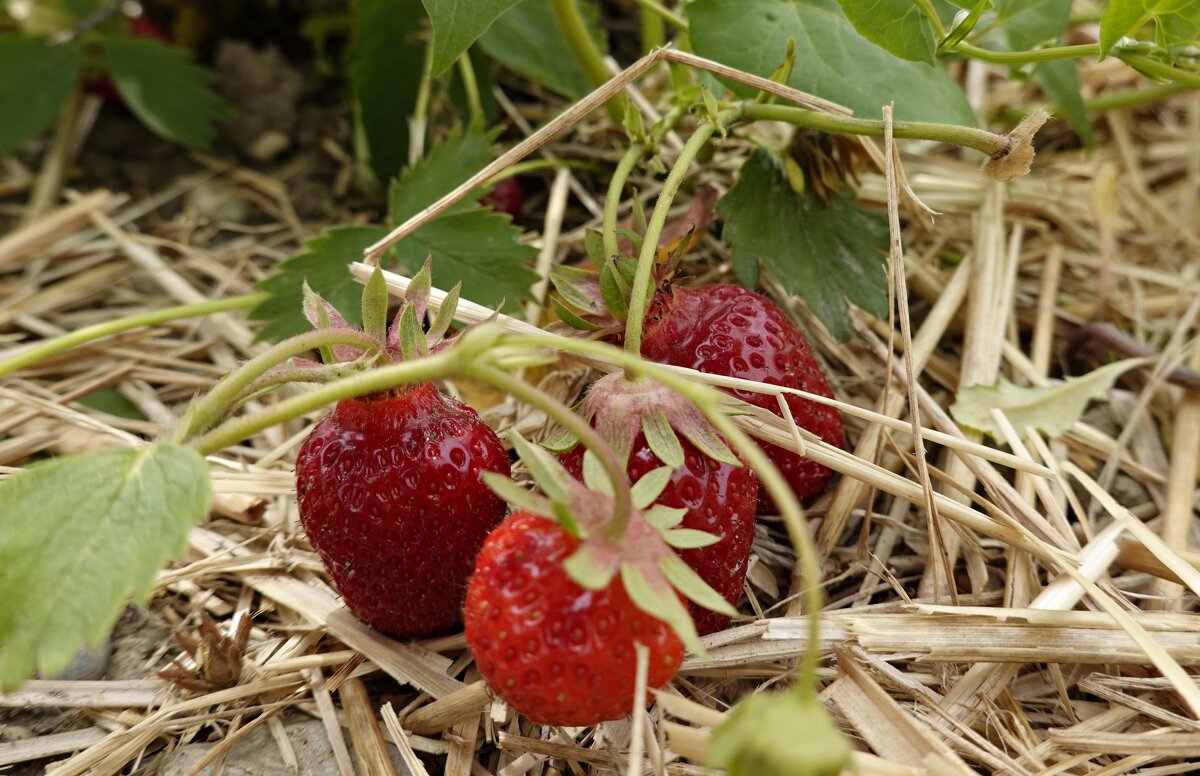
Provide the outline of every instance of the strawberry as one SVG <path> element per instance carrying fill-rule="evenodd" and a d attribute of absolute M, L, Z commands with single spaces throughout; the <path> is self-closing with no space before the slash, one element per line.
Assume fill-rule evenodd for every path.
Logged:
<path fill-rule="evenodd" d="M 713 374 L 731 376 L 802 390 L 830 398 L 833 394 L 806 340 L 778 307 L 764 297 L 738 285 L 716 284 L 693 289 L 665 285 L 657 292 L 644 321 L 642 354 L 649 359 Z M 830 469 L 797 454 L 769 444 L 763 448 L 782 473 L 801 502 L 810 501 L 823 491 L 833 475 Z M 796 424 L 839 448 L 845 444 L 840 411 L 790 394 L 785 398 Z M 735 397 L 783 416 L 775 396 L 734 389 Z M 773 504 L 764 490 L 759 491 L 759 512 L 773 511 Z"/>
<path fill-rule="evenodd" d="M 523 212 L 524 192 L 518 179 L 514 177 L 501 179 L 482 199 L 483 203 L 489 205 L 498 212 L 507 213 L 515 221 L 520 220 Z"/>
<path fill-rule="evenodd" d="M 432 384 L 423 383 L 342 401 L 312 429 L 297 455 L 296 472 L 300 522 L 350 611 L 373 627 L 396 636 L 421 636 L 446 631 L 460 621 L 461 606 L 475 556 L 488 532 L 503 519 L 507 506 L 480 479 L 483 471 L 508 476 L 511 467 L 504 445 L 473 409 L 439 392 Z M 401 343 L 423 350 L 429 346 L 416 321 L 423 317 L 429 277 L 428 266 L 412 280 L 410 300 L 377 350 L 386 362 L 404 358 Z M 311 294 L 305 308 L 316 325 L 350 328 L 338 312 Z M 453 304 L 444 306 L 429 331 L 435 341 L 449 324 Z M 344 345 L 333 350 L 343 361 L 362 355 L 362 351 Z M 386 304 L 386 288 L 381 297 L 383 308 L 363 320 L 382 321 Z M 364 293 L 364 309 L 370 294 L 379 292 L 369 283 Z"/>
<path fill-rule="evenodd" d="M 672 677 L 682 662 L 683 648 L 679 637 L 668 626 L 635 606 L 619 580 L 598 591 L 586 590 L 569 577 L 561 564 L 579 548 L 580 542 L 552 519 L 528 512 L 517 512 L 502 523 L 485 541 L 469 585 L 464 612 L 467 643 L 483 676 L 500 697 L 533 722 L 579 727 L 626 716 L 632 711 L 635 678 L 635 641 L 650 648 L 648 687 L 659 688 Z"/>
<path fill-rule="evenodd" d="M 551 454 L 513 434 L 513 443 L 544 495 L 533 494 L 494 474 L 484 478 L 519 509 L 490 534 L 479 554 L 464 605 L 465 638 L 479 669 L 496 694 L 532 721 L 549 725 L 582 726 L 623 717 L 632 712 L 636 678 L 636 644 L 648 647 L 647 685 L 656 689 L 668 681 L 682 662 L 683 647 L 703 651 L 680 594 L 729 616 L 735 611 L 682 561 L 672 547 L 710 545 L 717 537 L 676 527 L 684 511 L 654 504 L 671 471 L 664 467 L 647 474 L 631 489 L 624 519 L 618 518 L 614 485 L 590 455 L 584 458 L 584 484 L 571 477 Z M 615 470 L 619 459 L 609 451 L 607 459 Z M 629 487 L 622 471 L 622 487 Z"/>
<path fill-rule="evenodd" d="M 655 503 L 685 511 L 679 526 L 708 533 L 720 538 L 716 544 L 680 550 L 680 557 L 731 605 L 738 603 L 746 574 L 753 537 L 758 483 L 753 471 L 735 459 L 693 405 L 672 392 L 650 382 L 630 383 L 617 373 L 600 378 L 590 388 L 581 409 L 602 430 L 602 434 L 626 460 L 628 477 L 635 483 L 652 471 L 668 464 L 674 470 Z M 689 612 L 700 636 L 725 629 L 730 616 L 689 603 Z M 651 445 L 643 429 L 650 414 L 661 417 L 665 424 L 651 417 L 650 434 L 665 427 L 682 432 L 682 438 L 672 434 L 680 450 L 671 453 L 661 444 Z M 577 479 L 582 479 L 584 448 L 577 446 L 559 456 L 564 468 Z M 672 460 L 667 464 L 655 451 L 654 447 Z M 704 450 L 690 440 L 695 437 Z"/>

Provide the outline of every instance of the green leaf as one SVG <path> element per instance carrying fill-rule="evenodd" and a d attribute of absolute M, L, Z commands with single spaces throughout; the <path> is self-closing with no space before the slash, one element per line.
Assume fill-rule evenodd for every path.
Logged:
<path fill-rule="evenodd" d="M 613 563 L 605 563 L 597 555 L 589 544 L 584 543 L 569 557 L 563 563 L 563 567 L 569 577 L 577 584 L 587 590 L 601 590 L 608 586 L 617 572 L 617 565 Z"/>
<path fill-rule="evenodd" d="M 548 90 L 573 99 L 579 99 L 591 91 L 585 74 L 558 28 L 548 0 L 523 0 L 501 15 L 478 40 L 479 47 L 490 57 L 509 69 L 545 86 Z M 593 37 L 601 51 L 607 50 L 607 42 L 596 5 L 592 3 L 581 3 L 581 10 Z"/>
<path fill-rule="evenodd" d="M 78 79 L 82 62 L 82 47 L 77 45 L 50 46 L 44 40 L 12 34 L 0 34 L 0 118 L 0 156 L 7 156 L 49 128 L 55 121 Z"/>
<path fill-rule="evenodd" d="M 494 143 L 495 131 L 484 132 L 474 131 L 461 132 L 456 130 L 445 140 L 428 151 L 425 157 L 403 172 L 391 185 L 389 211 L 392 223 L 399 225 L 453 190 L 490 162 L 496 154 Z M 473 202 L 485 193 L 482 188 L 450 208 L 449 213 L 457 213 L 470 210 Z"/>
<path fill-rule="evenodd" d="M 477 206 L 473 201 L 484 192 L 480 189 L 441 216 L 402 240 L 394 248 L 398 261 L 410 271 L 417 271 L 430 256 L 433 260 L 433 284 L 444 289 L 461 281 L 463 296 L 488 307 L 529 298 L 529 288 L 538 276 L 524 265 L 537 253 L 533 247 L 517 243 L 520 232 L 507 217 Z M 455 132 L 392 184 L 390 210 L 392 222 L 399 225 L 452 190 L 493 159 L 493 133 Z"/>
<path fill-rule="evenodd" d="M 882 217 L 859 207 L 843 195 L 830 207 L 810 193 L 797 194 L 788 183 L 780 160 L 772 152 L 759 148 L 744 164 L 734 187 L 719 201 L 716 210 L 726 218 L 723 236 L 731 245 L 735 272 L 748 286 L 756 278 L 760 261 L 789 293 L 799 294 L 835 337 L 845 341 L 853 333 L 846 317 L 846 298 L 877 317 L 886 316 L 887 282 L 883 266 L 888 243 L 887 227 Z"/>
<path fill-rule="evenodd" d="M 147 416 L 131 401 L 127 398 L 115 387 L 107 387 L 85 395 L 76 400 L 78 404 L 117 417 L 142 421 L 148 420 Z"/>
<path fill-rule="evenodd" d="M 410 271 L 419 268 L 428 255 L 434 259 L 433 280 L 436 287 L 447 288 L 461 281 L 463 296 L 485 306 L 494 307 L 506 301 L 512 304 L 531 297 L 529 289 L 538 276 L 526 266 L 536 253 L 536 248 L 516 242 L 521 230 L 512 226 L 508 217 L 477 207 L 472 211 L 442 216 L 400 241 L 394 249 L 401 264 Z"/>
<path fill-rule="evenodd" d="M 1085 147 L 1091 148 L 1094 144 L 1094 128 L 1081 92 L 1078 65 L 1074 60 L 1055 60 L 1040 64 L 1035 73 L 1035 79 L 1078 135 Z"/>
<path fill-rule="evenodd" d="M 353 327 L 361 324 L 360 302 L 362 289 L 350 274 L 346 265 L 361 258 L 364 249 L 386 236 L 388 230 L 382 227 L 367 226 L 336 227 L 306 242 L 304 252 L 281 263 L 276 273 L 258 284 L 258 288 L 271 295 L 251 312 L 250 318 L 269 321 L 258 334 L 258 339 L 277 341 L 312 329 L 303 315 L 303 285 L 306 280 L 311 288 L 332 304 Z"/>
<path fill-rule="evenodd" d="M 690 37 L 697 54 L 767 78 L 784 57 L 788 37 L 796 39 L 797 64 L 787 84 L 847 106 L 864 118 L 878 118 L 881 108 L 894 100 L 896 120 L 930 121 L 974 125 L 974 116 L 962 90 L 940 67 L 900 59 L 860 36 L 840 10 L 835 0 L 745 0 L 733 4 L 724 0 L 696 0 L 687 7 Z M 754 90 L 731 82 L 730 88 L 742 97 L 752 97 Z"/>
<path fill-rule="evenodd" d="M 1002 377 L 992 386 L 977 385 L 960 388 L 950 410 L 956 421 L 963 425 L 988 434 L 999 443 L 1005 442 L 1001 429 L 992 417 L 991 410 L 999 408 L 1020 435 L 1030 425 L 1054 438 L 1062 435 L 1081 417 L 1089 401 L 1103 397 L 1117 377 L 1130 369 L 1147 363 L 1144 359 L 1127 359 L 1098 368 L 1085 375 L 1048 386 L 1032 387 L 1018 387 Z"/>
<path fill-rule="evenodd" d="M 1155 22 L 1156 42 L 1161 46 L 1168 47 L 1192 43 L 1200 33 L 1200 4 L 1193 0 L 1111 0 L 1106 7 L 1100 23 L 1100 44 L 1102 55 L 1108 54 L 1121 38 L 1135 36 L 1150 20 Z"/>
<path fill-rule="evenodd" d="M 868 40 L 902 59 L 934 65 L 936 61 L 936 44 L 931 26 L 916 3 L 909 0 L 838 0 L 843 12 L 858 33 Z"/>
<path fill-rule="evenodd" d="M 664 575 L 673 586 L 690 600 L 709 610 L 731 616 L 737 616 L 737 610 L 709 585 L 685 562 L 678 555 L 663 559 L 659 566 Z M 677 531 L 672 531 L 667 534 L 680 533 Z"/>
<path fill-rule="evenodd" d="M 141 604 L 151 592 L 157 572 L 169 558 L 184 551 L 188 530 L 207 516 L 212 491 L 206 462 L 193 448 L 162 443 L 140 449 L 110 448 L 83 455 L 55 459 L 31 467 L 0 482 L 0 688 L 8 692 L 39 670 L 49 675 L 63 670 L 84 643 L 95 646 L 107 635 L 129 597 Z"/>
<path fill-rule="evenodd" d="M 408 120 L 414 109 L 424 64 L 424 47 L 418 39 L 425 16 L 420 0 L 354 0 L 352 4 L 355 32 L 347 56 L 347 68 L 361 126 L 369 147 L 369 159 L 372 170 L 381 181 L 387 181 L 399 172 L 408 159 L 410 136 Z"/>
<path fill-rule="evenodd" d="M 1072 0 L 993 0 L 995 23 L 1001 31 L 1010 50 L 1028 50 L 1043 44 L 1056 42 L 1067 28 Z"/>
<path fill-rule="evenodd" d="M 228 107 L 210 88 L 216 74 L 195 64 L 187 51 L 149 38 L 105 37 L 103 42 L 109 73 L 116 89 L 134 114 L 149 128 L 164 138 L 192 147 L 206 149 L 210 147 L 216 135 L 216 122 L 230 115 Z"/>
<path fill-rule="evenodd" d="M 646 509 L 660 496 L 663 490 L 669 482 L 674 470 L 668 466 L 662 466 L 648 472 L 641 477 L 631 488 L 632 504 L 639 509 Z"/>
<path fill-rule="evenodd" d="M 438 76 L 450 67 L 492 24 L 502 14 L 516 4 L 519 0 L 423 0 L 434 29 L 432 72 L 434 76 Z"/>
<path fill-rule="evenodd" d="M 687 648 L 695 654 L 705 654 L 692 620 L 673 588 L 666 584 L 652 585 L 640 569 L 623 563 L 620 568 L 622 582 L 629 597 L 639 609 L 664 622 L 673 629 Z"/>

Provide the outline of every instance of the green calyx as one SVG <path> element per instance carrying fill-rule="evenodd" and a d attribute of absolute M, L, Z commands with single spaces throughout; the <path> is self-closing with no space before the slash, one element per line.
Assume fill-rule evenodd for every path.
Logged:
<path fill-rule="evenodd" d="M 793 689 L 785 692 L 756 694 L 737 704 L 722 724 L 713 731 L 708 752 L 708 765 L 726 770 L 732 776 L 758 776 L 763 773 L 778 776 L 835 776 L 843 771 L 850 758 L 851 749 L 848 741 L 836 727 L 825 708 L 810 691 Z"/>

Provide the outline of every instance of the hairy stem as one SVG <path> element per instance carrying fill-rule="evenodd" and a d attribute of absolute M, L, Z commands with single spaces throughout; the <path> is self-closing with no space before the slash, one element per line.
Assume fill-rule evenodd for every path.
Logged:
<path fill-rule="evenodd" d="M 642 4 L 640 10 L 642 52 L 647 53 L 665 44 L 665 33 L 663 20 L 656 11 Z"/>
<path fill-rule="evenodd" d="M 462 373 L 467 377 L 485 382 L 542 411 L 568 431 L 597 456 L 614 488 L 614 513 L 609 528 L 611 538 L 618 540 L 623 536 L 628 525 L 632 507 L 632 503 L 628 473 L 613 450 L 591 426 L 569 408 L 536 387 L 495 367 L 472 364 L 463 367 Z"/>
<path fill-rule="evenodd" d="M 601 86 L 610 79 L 612 75 L 603 60 L 603 55 L 592 37 L 576 0 L 549 0 L 559 30 L 585 74 L 592 88 Z M 623 97 L 614 97 L 605 104 L 605 108 L 611 122 L 620 127 L 623 117 Z"/>
<path fill-rule="evenodd" d="M 432 381 L 452 374 L 459 360 L 452 348 L 434 356 L 375 368 L 323 386 L 305 394 L 282 401 L 254 414 L 231 419 L 193 440 L 190 444 L 204 455 L 212 454 L 252 436 L 260 431 L 345 399 L 385 390 L 404 384 Z"/>
<path fill-rule="evenodd" d="M 828 114 L 791 106 L 748 102 L 743 104 L 742 118 L 746 120 L 770 120 L 786 122 L 794 125 L 834 133 L 883 137 L 883 121 Z M 1006 137 L 980 129 L 958 125 L 923 122 L 894 122 L 894 137 L 931 140 L 974 149 L 990 156 L 1007 151 L 1010 143 Z"/>
<path fill-rule="evenodd" d="M 92 325 L 31 345 L 0 361 L 0 377 L 82 344 L 137 328 L 193 317 L 253 307 L 265 300 L 268 294 L 253 294 L 193 304 L 175 306 Z"/>
<path fill-rule="evenodd" d="M 338 345 L 351 345 L 369 352 L 379 347 L 377 341 L 361 332 L 331 329 L 323 329 L 295 336 L 277 344 L 244 364 L 219 382 L 200 402 L 195 405 L 181 421 L 174 434 L 175 441 L 182 442 L 206 431 L 228 413 L 247 387 L 272 368 L 286 360 L 325 346 Z"/>
<path fill-rule="evenodd" d="M 651 292 L 658 242 L 670 208 L 690 165 L 700 150 L 711 138 L 718 128 L 712 121 L 705 121 L 696 128 L 677 158 L 657 199 L 644 236 L 632 289 L 625 335 L 625 347 L 629 352 L 641 353 L 642 325 Z M 732 120 L 741 112 L 740 108 L 725 112 L 723 120 Z"/>
<path fill-rule="evenodd" d="M 643 144 L 633 144 L 623 155 L 610 181 L 606 194 L 603 213 L 602 236 L 605 254 L 609 258 L 618 255 L 618 246 L 616 233 L 617 215 L 625 185 L 633 169 L 647 151 Z"/>
<path fill-rule="evenodd" d="M 915 0 L 915 3 L 925 16 L 932 26 L 937 39 L 943 39 L 947 33 L 930 0 Z"/>

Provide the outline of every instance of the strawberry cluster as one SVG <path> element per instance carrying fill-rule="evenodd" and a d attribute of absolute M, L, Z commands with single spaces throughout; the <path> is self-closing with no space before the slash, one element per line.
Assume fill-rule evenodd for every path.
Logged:
<path fill-rule="evenodd" d="M 646 683 L 656 689 L 672 679 L 686 650 L 703 651 L 698 637 L 727 627 L 740 597 L 749 565 L 756 511 L 773 509 L 752 471 L 734 454 L 695 404 L 656 382 L 613 373 L 593 382 L 579 407 L 575 428 L 587 446 L 565 427 L 537 447 L 514 434 L 512 442 L 537 486 L 530 491 L 512 482 L 505 446 L 473 410 L 425 383 L 342 401 L 314 427 L 299 454 L 296 470 L 301 522 L 350 611 L 371 625 L 398 638 L 446 632 L 463 620 L 467 644 L 494 692 L 532 722 L 579 727 L 625 716 L 633 709 L 638 648 L 647 650 Z M 643 322 L 642 356 L 653 361 L 830 396 L 831 392 L 808 344 L 779 308 L 758 294 L 732 284 L 682 288 L 661 277 Z M 408 301 L 385 335 L 370 282 L 364 296 L 364 322 L 375 348 L 335 347 L 332 360 L 363 369 L 436 351 L 453 315 L 453 300 L 422 330 L 429 287 L 428 267 L 412 280 Z M 556 275 L 558 317 L 601 339 L 619 343 L 632 272 L 628 259 L 609 263 L 600 274 L 561 268 Z M 830 471 L 792 452 L 765 446 L 800 501 L 809 501 L 827 487 Z M 793 420 L 833 445 L 845 443 L 838 411 L 788 394 L 785 399 Z M 305 309 L 316 327 L 349 327 L 333 309 L 311 295 Z M 781 413 L 775 396 L 734 390 L 737 399 Z M 506 500 L 516 508 L 506 519 Z"/>

